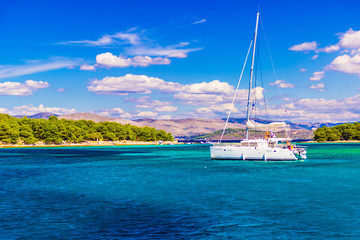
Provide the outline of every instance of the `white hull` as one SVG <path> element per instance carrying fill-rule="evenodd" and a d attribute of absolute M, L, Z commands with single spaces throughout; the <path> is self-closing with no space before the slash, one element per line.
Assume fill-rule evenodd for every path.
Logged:
<path fill-rule="evenodd" d="M 211 159 L 234 160 L 246 160 L 269 161 L 292 161 L 297 160 L 297 158 L 292 151 L 286 148 L 275 147 L 271 148 L 266 146 L 262 147 L 246 147 L 242 146 L 222 145 L 215 145 L 210 147 Z"/>

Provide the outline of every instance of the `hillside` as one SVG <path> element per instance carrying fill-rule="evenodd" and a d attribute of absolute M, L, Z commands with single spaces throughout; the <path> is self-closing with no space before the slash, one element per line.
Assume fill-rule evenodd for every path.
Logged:
<path fill-rule="evenodd" d="M 63 115 L 59 116 L 59 119 L 81 120 L 91 120 L 95 122 L 115 122 L 123 124 L 129 124 L 137 126 L 136 122 L 129 120 L 126 119 L 112 118 L 107 117 L 89 113 L 73 113 L 75 114 L 71 114 Z"/>
<path fill-rule="evenodd" d="M 89 113 L 76 113 L 74 114 L 62 115 L 58 118 L 77 120 L 91 120 L 95 122 L 115 122 L 123 124 L 129 124 L 141 127 L 147 126 L 156 128 L 157 129 L 162 129 L 173 134 L 173 136 L 196 136 L 210 134 L 214 139 L 219 137 L 217 133 L 213 133 L 223 129 L 225 123 L 225 119 L 183 119 L 165 120 L 145 119 L 131 120 L 107 117 Z M 326 122 L 322 123 L 296 122 L 288 122 L 292 130 L 291 135 L 294 138 L 312 138 L 314 129 L 324 126 L 329 127 L 338 125 L 341 123 L 330 123 Z M 245 129 L 246 118 L 229 118 L 228 129 Z M 50 113 L 39 113 L 34 115 L 28 116 L 30 118 L 47 118 L 52 115 L 57 115 Z M 264 123 L 273 122 L 263 119 L 256 119 L 257 122 Z M 229 135 L 225 135 L 225 137 L 230 139 L 236 136 Z M 237 137 L 237 135 L 241 136 L 240 132 L 235 134 Z M 16 116 L 21 118 L 23 116 Z"/>
<path fill-rule="evenodd" d="M 26 116 L 27 115 L 17 115 L 13 117 L 20 118 L 25 117 L 25 116 L 29 118 L 34 119 L 47 119 L 51 116 L 59 116 L 59 115 L 48 112 L 40 112 L 42 113 L 38 113 L 33 115 Z"/>

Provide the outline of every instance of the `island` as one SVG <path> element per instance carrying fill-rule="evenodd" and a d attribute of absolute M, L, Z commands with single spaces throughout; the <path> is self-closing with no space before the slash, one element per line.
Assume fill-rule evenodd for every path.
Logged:
<path fill-rule="evenodd" d="M 357 123 L 347 123 L 330 127 L 328 127 L 324 126 L 314 131 L 314 140 L 318 142 L 324 142 L 329 141 L 327 142 L 340 141 L 359 141 L 360 139 L 360 122 L 355 122 Z"/>
<path fill-rule="evenodd" d="M 163 130 L 158 130 L 149 126 L 141 127 L 135 126 L 128 124 L 122 124 L 114 122 L 96 122 L 89 120 L 77 120 L 59 119 L 55 116 L 51 116 L 47 119 L 33 119 L 25 117 L 20 118 L 12 117 L 7 114 L 0 114 L 0 143 L 5 146 L 18 145 L 38 146 L 41 145 L 71 145 L 75 144 L 90 145 L 98 144 L 105 145 L 112 143 L 128 143 L 127 141 L 142 143 L 146 143 L 156 141 L 174 141 L 172 134 Z"/>

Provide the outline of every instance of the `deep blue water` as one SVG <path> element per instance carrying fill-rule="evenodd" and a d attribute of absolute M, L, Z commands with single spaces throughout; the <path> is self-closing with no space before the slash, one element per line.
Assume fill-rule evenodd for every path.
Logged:
<path fill-rule="evenodd" d="M 360 239 L 360 144 L 309 144 L 307 160 L 294 162 L 270 162 L 218 161 L 210 160 L 208 145 L 162 146 L 43 148 L 26 148 L 0 149 L 0 239 L 330 239 Z"/>

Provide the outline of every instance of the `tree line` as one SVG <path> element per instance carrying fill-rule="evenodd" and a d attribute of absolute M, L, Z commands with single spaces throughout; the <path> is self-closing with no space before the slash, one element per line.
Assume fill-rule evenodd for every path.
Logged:
<path fill-rule="evenodd" d="M 319 141 L 317 142 L 328 141 L 349 140 L 360 140 L 360 122 L 355 122 L 357 123 L 347 123 L 339 125 L 332 127 L 328 127 L 324 126 L 315 130 L 314 135 L 314 140 Z"/>
<path fill-rule="evenodd" d="M 122 124 L 114 122 L 101 122 L 97 123 L 93 121 L 83 120 L 75 120 L 59 119 L 55 116 L 51 116 L 47 119 L 32 119 L 25 117 L 20 119 L 6 114 L 0 114 L 0 142 L 5 143 L 14 143 L 23 142 L 27 144 L 33 144 L 39 141 L 43 141 L 45 143 L 59 144 L 64 142 L 73 143 L 77 143 L 90 140 L 97 140 L 114 141 L 121 140 L 144 141 L 156 141 L 160 140 L 169 141 L 174 141 L 172 134 L 162 130 L 157 130 L 148 126 L 142 127 L 135 126 L 128 124 Z"/>

